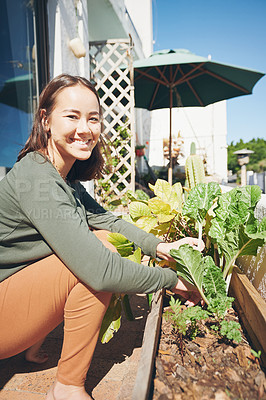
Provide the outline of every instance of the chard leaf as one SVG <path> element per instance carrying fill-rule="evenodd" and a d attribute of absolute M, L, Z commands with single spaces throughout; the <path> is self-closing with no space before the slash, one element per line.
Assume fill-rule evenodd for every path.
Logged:
<path fill-rule="evenodd" d="M 140 217 L 136 222 L 136 226 L 142 229 L 148 233 L 157 225 L 157 220 L 155 217 L 151 216 L 143 216 L 145 217 Z"/>
<path fill-rule="evenodd" d="M 183 191 L 182 186 L 179 181 L 172 186 L 166 181 L 158 178 L 154 186 L 149 185 L 151 186 L 150 187 L 154 192 L 156 196 L 169 205 L 170 205 L 171 210 L 176 210 L 181 211 L 182 205 L 182 195 Z"/>
<path fill-rule="evenodd" d="M 205 265 L 206 271 L 204 275 L 203 282 L 203 286 L 205 290 L 205 294 L 208 299 L 216 298 L 219 296 L 226 296 L 226 283 L 223 277 L 223 275 L 221 269 L 215 265 L 214 261 L 213 261 L 212 257 L 208 256 L 206 257 L 205 258 Z"/>
<path fill-rule="evenodd" d="M 107 236 L 108 241 L 116 247 L 119 245 L 121 245 L 126 244 L 131 242 L 123 235 L 119 233 L 109 233 Z"/>
<path fill-rule="evenodd" d="M 170 222 L 175 216 L 176 215 L 169 214 L 171 215 L 159 214 L 157 215 L 159 223 L 163 223 Z"/>
<path fill-rule="evenodd" d="M 243 225 L 227 233 L 224 238 L 220 238 L 218 244 L 222 252 L 225 254 L 226 264 L 224 268 L 223 276 L 226 277 L 232 270 L 236 260 L 239 256 L 250 255 L 257 256 L 258 247 L 262 247 L 265 242 L 265 238 L 261 238 L 262 232 L 255 233 L 250 235 L 247 234 Z"/>
<path fill-rule="evenodd" d="M 150 216 L 151 214 L 150 208 L 145 204 L 141 202 L 137 201 L 135 201 L 129 204 L 129 209 L 130 215 L 133 220 L 137 220 L 139 218 L 143 216 Z"/>
<path fill-rule="evenodd" d="M 170 205 L 166 203 L 157 197 L 153 198 L 148 201 L 149 208 L 153 214 L 157 215 L 158 214 L 164 214 L 168 215 L 171 211 L 171 209 Z"/>
<path fill-rule="evenodd" d="M 255 238 L 266 239 L 266 216 L 264 217 L 260 223 L 259 222 L 254 216 L 250 216 L 246 226 L 246 231 L 247 235 L 251 238 Z"/>
<path fill-rule="evenodd" d="M 141 250 L 142 249 L 138 248 L 134 251 L 134 253 L 126 257 L 124 257 L 136 263 L 140 264 L 141 262 Z"/>
<path fill-rule="evenodd" d="M 154 194 L 164 201 L 167 201 L 172 190 L 172 188 L 169 182 L 166 181 L 161 179 L 157 179 L 155 184 L 154 187 Z"/>
<path fill-rule="evenodd" d="M 155 236 L 160 237 L 168 233 L 169 231 L 169 223 L 167 222 L 163 223 L 161 223 L 157 226 L 155 226 L 150 232 L 154 234 Z"/>
<path fill-rule="evenodd" d="M 129 200 L 133 201 L 131 202 L 136 201 L 142 202 L 147 205 L 149 197 L 145 192 L 136 190 L 135 194 L 132 190 L 128 190 L 126 194 Z M 140 193 L 141 192 L 143 193 Z"/>
<path fill-rule="evenodd" d="M 134 222 L 129 214 L 124 214 L 123 216 L 122 214 L 122 219 L 130 223 L 134 224 Z"/>
<path fill-rule="evenodd" d="M 211 207 L 215 198 L 221 194 L 221 190 L 219 184 L 215 182 L 211 182 L 207 184 L 203 183 L 197 184 L 189 193 L 188 197 L 183 207 L 183 215 L 185 215 L 200 223 L 202 223 L 208 211 Z"/>
<path fill-rule="evenodd" d="M 174 198 L 169 202 L 173 210 L 174 209 L 180 211 L 182 210 L 183 198 L 183 190 L 182 186 L 180 182 L 176 182 L 172 187 L 172 193 L 174 193 L 177 195 L 175 196 L 173 195 Z"/>
<path fill-rule="evenodd" d="M 134 246 L 133 242 L 131 242 L 121 245 L 117 245 L 116 248 L 118 252 L 122 257 L 126 257 L 132 254 L 132 253 Z"/>
<path fill-rule="evenodd" d="M 119 254 L 123 257 L 125 257 L 131 254 L 132 254 L 133 249 L 134 247 L 134 243 L 129 241 L 125 236 L 119 233 L 109 233 L 107 236 L 108 241 L 115 246 Z"/>
<path fill-rule="evenodd" d="M 110 304 L 107 310 L 103 319 L 99 335 L 99 337 L 102 343 L 106 343 L 113 337 L 115 332 L 117 332 L 120 327 L 121 323 L 121 310 L 122 310 L 120 298 L 120 296 L 113 293 Z"/>
<path fill-rule="evenodd" d="M 211 220 L 211 226 L 208 233 L 211 238 L 213 239 L 212 241 L 216 243 L 218 243 L 225 237 L 226 231 L 226 227 L 222 224 L 215 218 Z"/>
<path fill-rule="evenodd" d="M 211 227 L 208 233 L 213 242 L 217 243 L 219 254 L 224 254 L 226 261 L 223 274 L 225 278 L 230 274 L 237 258 L 243 255 L 252 255 L 256 256 L 258 248 L 264 244 L 266 237 L 266 218 L 260 224 L 254 216 L 254 210 L 261 195 L 261 189 L 255 185 L 253 186 L 247 186 L 233 189 L 229 192 L 222 194 L 218 200 L 218 207 L 214 210 L 216 215 L 211 222 Z"/>
<path fill-rule="evenodd" d="M 218 200 L 218 205 L 215 210 L 216 218 L 219 223 L 226 228 L 227 231 L 231 231 L 237 225 L 242 225 L 246 224 L 249 219 L 250 215 L 254 216 L 254 211 L 255 207 L 261 196 L 261 190 L 256 184 L 251 186 L 239 187 L 233 189 L 226 193 L 223 193 Z"/>
<path fill-rule="evenodd" d="M 205 296 L 203 290 L 203 282 L 205 270 L 205 261 L 202 255 L 199 251 L 195 250 L 189 245 L 185 244 L 185 245 L 180 246 L 178 250 L 174 249 L 170 250 L 170 255 L 175 259 L 177 263 L 176 268 L 178 276 L 179 275 L 192 284 L 196 286 L 200 293 L 204 301 L 208 304 L 209 302 Z"/>

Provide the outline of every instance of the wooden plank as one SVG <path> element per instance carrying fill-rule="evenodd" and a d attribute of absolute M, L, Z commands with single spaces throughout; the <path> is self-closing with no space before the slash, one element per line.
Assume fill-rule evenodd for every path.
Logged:
<path fill-rule="evenodd" d="M 139 363 L 138 370 L 132 395 L 132 400 L 144 400 L 148 399 L 153 372 L 156 353 L 158 345 L 159 334 L 160 332 L 162 311 L 163 301 L 163 290 L 159 290 L 153 297 L 151 307 L 151 311 L 147 318 L 144 334 L 140 359 Z"/>
<path fill-rule="evenodd" d="M 235 298 L 235 307 L 252 342 L 252 347 L 257 350 L 262 350 L 261 359 L 264 366 L 266 366 L 266 303 L 255 288 L 248 279 L 245 274 L 241 272 L 238 268 L 235 268 L 233 272 L 231 282 L 229 294 Z"/>

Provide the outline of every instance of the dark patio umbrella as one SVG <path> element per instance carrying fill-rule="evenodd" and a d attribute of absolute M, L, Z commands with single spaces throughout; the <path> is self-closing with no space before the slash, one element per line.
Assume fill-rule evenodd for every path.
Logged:
<path fill-rule="evenodd" d="M 216 62 L 194 54 L 184 49 L 176 49 L 174 50 L 163 50 L 153 53 L 149 58 L 136 61 L 134 67 L 135 106 L 141 108 L 152 110 L 164 108 L 170 108 L 170 114 L 169 151 L 170 161 L 168 179 L 171 184 L 172 182 L 172 107 L 182 107 L 205 106 L 223 100 L 252 93 L 252 89 L 256 83 L 265 74 L 259 72 Z"/>
<path fill-rule="evenodd" d="M 6 80 L 0 92 L 0 103 L 2 103 L 18 109 L 28 113 L 33 112 L 30 105 L 32 100 L 33 93 L 33 89 L 32 87 L 33 83 L 33 79 L 32 74 L 23 74 L 25 75 L 20 75 L 10 79 Z"/>

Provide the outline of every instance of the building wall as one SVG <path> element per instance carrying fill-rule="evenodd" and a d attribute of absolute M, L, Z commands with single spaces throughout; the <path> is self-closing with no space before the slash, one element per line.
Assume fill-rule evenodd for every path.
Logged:
<path fill-rule="evenodd" d="M 48 0 L 48 19 L 49 41 L 49 47 L 50 69 L 51 78 L 60 74 L 63 72 L 66 73 L 82 75 L 82 76 L 89 77 L 89 48 L 88 25 L 88 13 L 86 0 L 68 1 L 70 0 Z M 69 47 L 69 42 L 78 36 L 81 39 L 86 50 L 86 56 L 77 59 Z"/>
<path fill-rule="evenodd" d="M 203 156 L 207 162 L 207 173 L 214 176 L 219 182 L 227 182 L 227 153 L 226 136 L 227 132 L 226 105 L 226 101 L 222 101 L 205 107 L 198 107 L 176 108 L 172 110 L 172 136 L 173 140 L 177 138 L 179 131 L 183 142 L 181 150 L 184 156 L 178 160 L 180 165 L 184 165 L 187 157 L 190 153 L 190 146 L 193 141 L 196 145 L 197 153 Z M 163 156 L 163 139 L 169 138 L 169 110 L 161 109 L 152 111 L 149 153 L 149 164 L 152 166 L 167 166 L 167 161 Z"/>
<path fill-rule="evenodd" d="M 125 5 L 129 13 L 130 17 L 141 40 L 142 45 L 142 49 L 145 57 L 148 57 L 153 51 L 153 32 L 152 9 L 152 0 L 125 0 Z"/>

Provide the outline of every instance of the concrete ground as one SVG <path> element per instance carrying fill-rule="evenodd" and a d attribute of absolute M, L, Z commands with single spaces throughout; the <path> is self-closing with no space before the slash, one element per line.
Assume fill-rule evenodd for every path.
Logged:
<path fill-rule="evenodd" d="M 131 322 L 127 321 L 123 315 L 122 319 L 121 328 L 110 342 L 104 345 L 99 342 L 96 348 L 93 360 L 86 379 L 86 389 L 91 396 L 96 400 L 130 400 L 135 380 L 141 349 L 143 335 L 148 309 L 146 295 L 132 295 L 130 301 L 135 319 L 135 321 Z M 49 360 L 42 366 L 26 362 L 22 353 L 14 357 L 0 361 L 0 400 L 44 400 L 46 396 L 47 391 L 54 381 L 56 375 L 57 363 L 60 355 L 63 333 L 62 324 L 47 336 L 43 346 L 44 350 L 49 354 Z"/>

